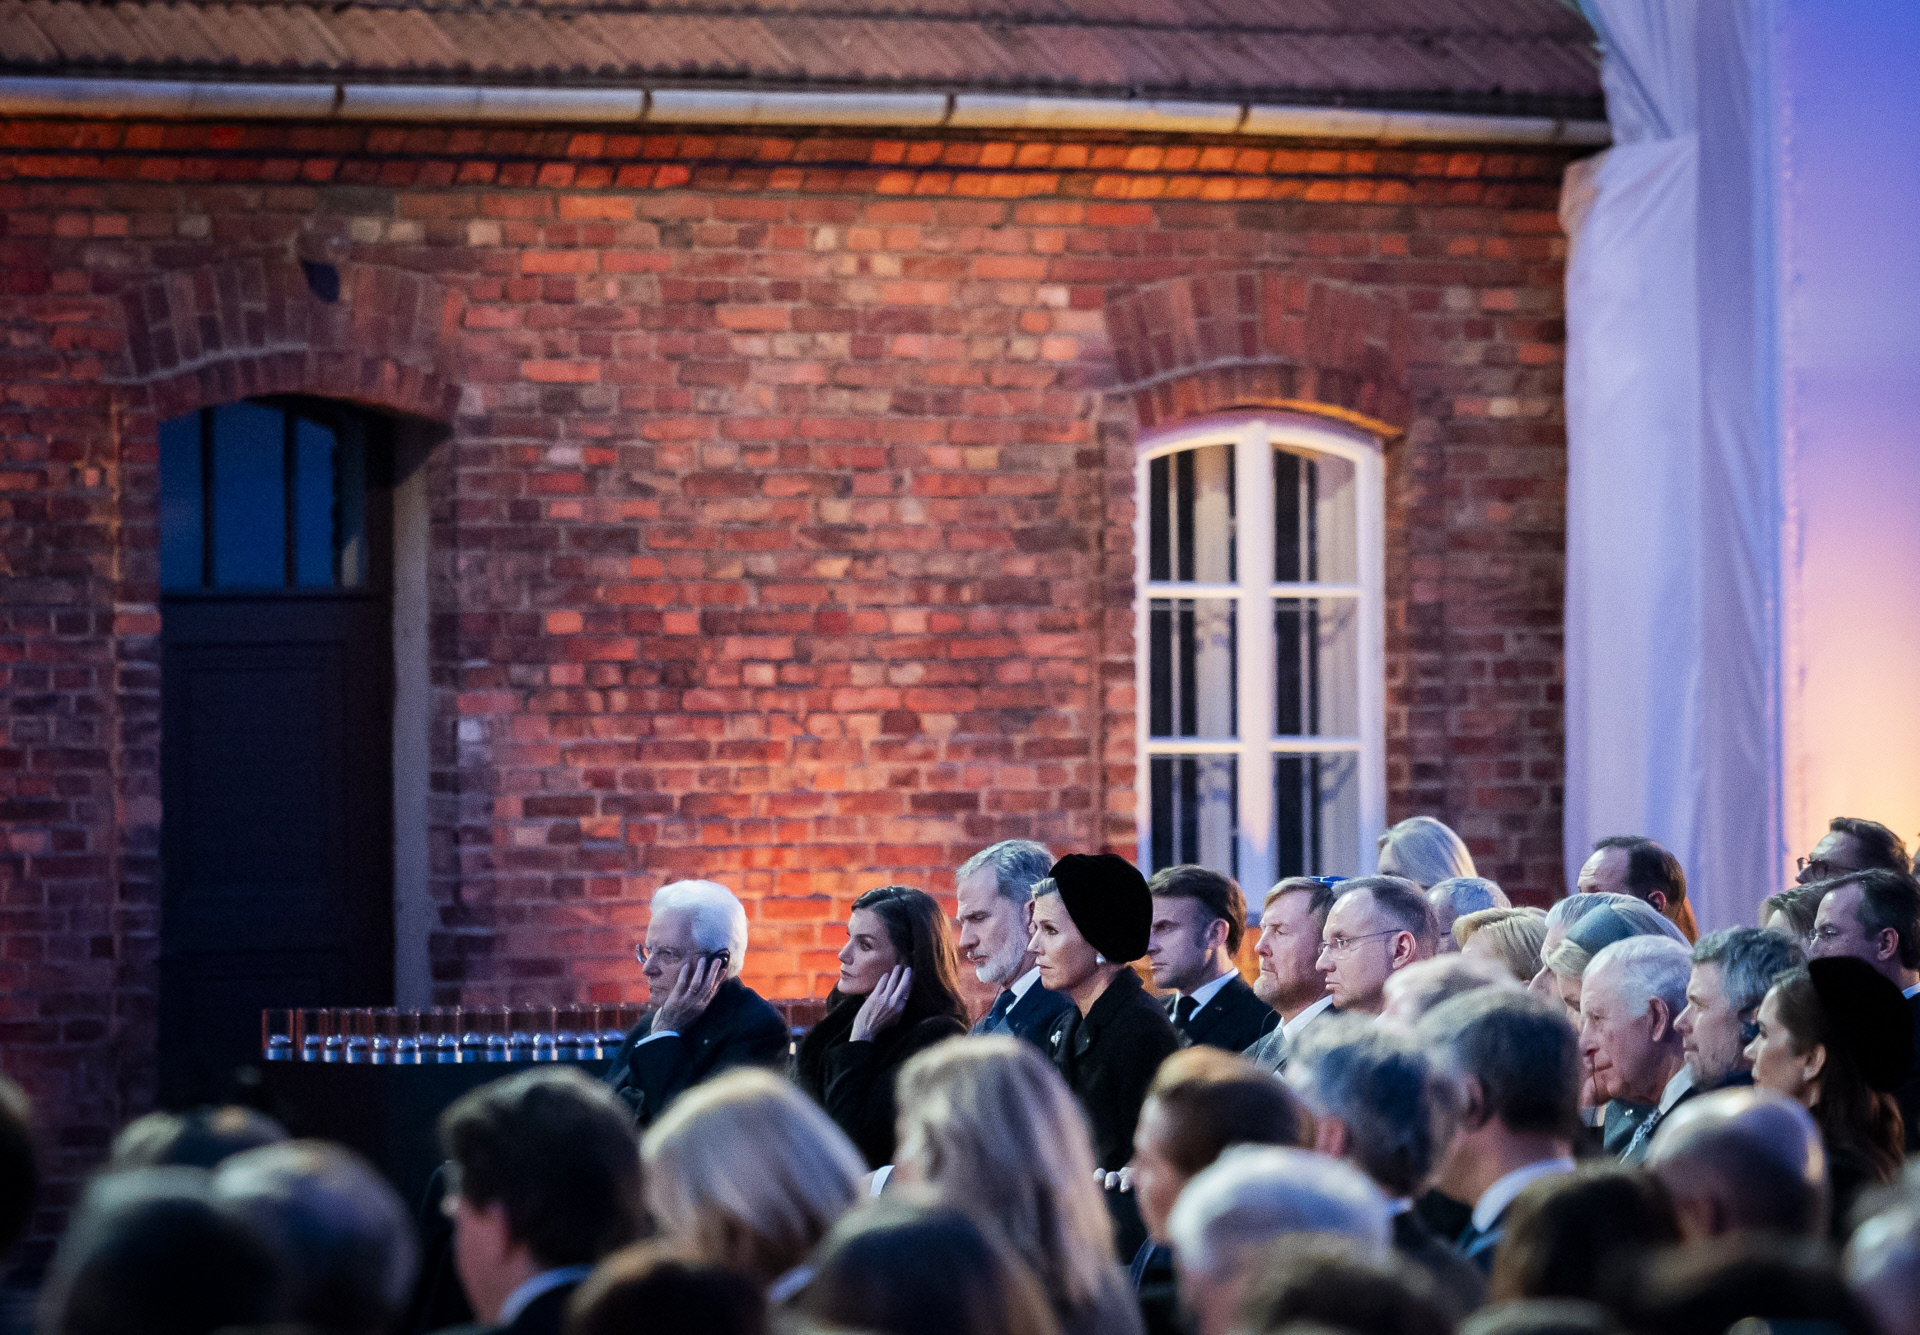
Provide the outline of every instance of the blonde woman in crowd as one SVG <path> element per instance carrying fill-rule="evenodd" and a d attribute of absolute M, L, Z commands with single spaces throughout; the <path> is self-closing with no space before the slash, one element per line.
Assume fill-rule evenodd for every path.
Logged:
<path fill-rule="evenodd" d="M 641 1140 L 646 1202 L 664 1237 L 692 1260 L 746 1274 L 766 1289 L 771 1303 L 781 1304 L 809 1280 L 805 1261 L 838 1218 L 862 1198 L 866 1166 L 861 1154 L 830 1117 L 790 1083 L 763 1069 L 741 1069 L 695 1087 L 677 1100 Z"/>
<path fill-rule="evenodd" d="M 1060 1320 L 1062 1335 L 1138 1335 L 1141 1317 L 1114 1255 L 1110 1217 L 1096 1174 L 1086 1121 L 1065 1081 L 1037 1049 L 1020 1039 L 996 1036 L 945 1042 L 911 1059 L 899 1079 L 898 1179 L 928 1184 L 947 1203 L 994 1227 L 1033 1271 Z"/>
<path fill-rule="evenodd" d="M 1399 822 L 1378 837 L 1378 875 L 1397 876 L 1415 882 L 1423 891 L 1445 881 L 1457 878 L 1477 878 L 1477 871 L 1471 855 L 1461 837 L 1446 824 L 1431 816 L 1414 816 Z"/>
<path fill-rule="evenodd" d="M 1454 922 L 1452 934 L 1463 954 L 1485 958 L 1506 968 L 1524 985 L 1530 983 L 1543 966 L 1542 953 L 1547 933 L 1547 915 L 1540 910 L 1532 908 L 1493 908 L 1463 915 Z"/>

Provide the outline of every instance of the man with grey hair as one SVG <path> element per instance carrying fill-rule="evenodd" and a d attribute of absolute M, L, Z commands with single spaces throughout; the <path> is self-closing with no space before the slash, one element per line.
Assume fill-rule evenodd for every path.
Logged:
<path fill-rule="evenodd" d="M 280 1319 L 288 1324 L 327 1335 L 384 1335 L 400 1317 L 412 1288 L 418 1250 L 413 1219 L 393 1188 L 359 1154 L 323 1141 L 300 1140 L 259 1147 L 228 1158 L 213 1172 L 212 1191 L 217 1206 L 249 1227 L 276 1254 L 280 1276 Z"/>
<path fill-rule="evenodd" d="M 651 1009 L 633 1029 L 609 1068 L 608 1084 L 633 1110 L 638 1128 L 648 1127 L 681 1092 L 719 1072 L 743 1065 L 778 1066 L 788 1058 L 789 1034 L 784 1020 L 770 1004 L 738 980 L 747 951 L 747 918 L 740 901 L 725 887 L 709 880 L 671 882 L 654 892 L 646 942 L 635 950 L 648 983 Z"/>
<path fill-rule="evenodd" d="M 1705 935 L 1693 946 L 1686 1005 L 1676 1020 L 1693 1089 L 1703 1092 L 1751 1082 L 1751 1064 L 1744 1052 L 1757 1032 L 1757 1011 L 1768 990 L 1781 975 L 1805 962 L 1804 954 L 1792 939 L 1757 927 L 1733 927 Z"/>
<path fill-rule="evenodd" d="M 1410 1032 L 1355 1016 L 1336 1016 L 1316 1028 L 1301 1044 L 1288 1067 L 1286 1079 L 1314 1114 L 1315 1149 L 1360 1167 L 1388 1197 L 1394 1249 L 1427 1272 L 1461 1317 L 1480 1307 L 1486 1284 L 1478 1269 L 1433 1235 L 1414 1208 L 1414 1198 L 1426 1187 L 1446 1125 L 1428 1059 Z"/>
<path fill-rule="evenodd" d="M 1435 1007 L 1420 1023 L 1416 1035 L 1451 1088 L 1448 1095 L 1455 1128 L 1438 1173 L 1456 1198 L 1472 1204 L 1471 1222 L 1456 1244 L 1466 1259 L 1489 1271 L 1511 1202 L 1535 1180 L 1573 1171 L 1572 1142 L 1577 1126 L 1581 1077 L 1577 1039 L 1563 1009 L 1516 990 L 1483 987 Z"/>
<path fill-rule="evenodd" d="M 1437 882 L 1427 890 L 1427 897 L 1435 912 L 1439 934 L 1438 954 L 1457 953 L 1461 947 L 1452 937 L 1453 925 L 1458 918 L 1467 914 L 1493 908 L 1510 908 L 1510 900 L 1497 883 L 1479 876 L 1456 876 Z"/>
<path fill-rule="evenodd" d="M 1645 1164 L 1673 1195 L 1684 1241 L 1691 1242 L 1737 1233 L 1768 1232 L 1812 1239 L 1826 1235 L 1830 1197 L 1823 1140 L 1811 1114 L 1797 1102 L 1770 1091 L 1748 1087 L 1721 1090 L 1692 1099 L 1675 1111 L 1653 1137 Z"/>
<path fill-rule="evenodd" d="M 1274 1240 L 1292 1234 L 1339 1234 L 1383 1252 L 1390 1243 L 1390 1216 L 1386 1198 L 1357 1168 L 1322 1155 L 1290 1147 L 1242 1146 L 1229 1149 L 1185 1186 L 1169 1215 L 1167 1229 L 1173 1245 L 1180 1295 L 1193 1316 L 1196 1335 L 1225 1335 L 1232 1330 L 1256 1262 Z"/>
<path fill-rule="evenodd" d="M 978 852 L 965 861 L 956 874 L 958 953 L 980 980 L 1001 989 L 991 1009 L 972 1029 L 973 1035 L 1011 1033 L 1044 1048 L 1053 1023 L 1072 1005 L 1070 998 L 1042 987 L 1030 943 L 1032 886 L 1047 876 L 1055 860 L 1044 846 L 1028 840 L 1004 840 Z"/>
<path fill-rule="evenodd" d="M 1662 936 L 1633 936 L 1612 943 L 1595 954 L 1585 969 L 1580 1000 L 1581 1053 L 1598 1098 L 1605 1100 L 1602 1146 L 1630 1166 L 1642 1162 L 1654 1128 L 1693 1089 L 1680 1037 L 1674 1023 L 1686 1004 L 1686 990 L 1691 974 L 1691 952 L 1686 945 Z"/>

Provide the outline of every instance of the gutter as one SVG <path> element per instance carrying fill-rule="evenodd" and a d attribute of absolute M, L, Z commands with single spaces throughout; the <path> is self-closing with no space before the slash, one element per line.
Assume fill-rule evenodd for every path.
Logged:
<path fill-rule="evenodd" d="M 927 93 L 574 88 L 436 84 L 207 82 L 0 76 L 0 117 L 133 117 L 658 125 L 748 125 L 752 126 L 1087 131 L 1531 145 L 1605 146 L 1611 138 L 1607 121 L 1240 103 Z"/>

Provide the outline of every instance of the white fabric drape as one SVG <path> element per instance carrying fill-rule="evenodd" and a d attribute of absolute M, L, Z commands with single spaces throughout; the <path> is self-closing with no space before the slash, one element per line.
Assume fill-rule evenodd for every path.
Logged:
<path fill-rule="evenodd" d="M 1763 70 L 1747 25 L 1749 0 L 1583 0 L 1605 50 L 1603 77 L 1615 147 L 1569 171 L 1561 212 L 1571 243 L 1567 275 L 1568 537 L 1567 541 L 1565 857 L 1569 887 L 1597 837 L 1648 834 L 1674 850 L 1686 868 L 1696 915 L 1705 929 L 1748 920 L 1777 875 L 1777 465 L 1761 382 L 1762 272 L 1754 184 L 1765 177 L 1750 114 Z"/>

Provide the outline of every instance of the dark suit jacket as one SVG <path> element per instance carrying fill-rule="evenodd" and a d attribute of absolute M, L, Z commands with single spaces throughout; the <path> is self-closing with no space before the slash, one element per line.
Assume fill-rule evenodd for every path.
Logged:
<path fill-rule="evenodd" d="M 1036 981 L 1008 1011 L 1004 1021 L 1006 1030 L 1045 1049 L 1051 1029 L 1064 1013 L 1073 1008 L 1072 1000 L 1063 994 L 1049 990 Z M 975 1035 L 987 1033 L 985 1018 L 970 1031 Z"/>
<path fill-rule="evenodd" d="M 502 1326 L 475 1324 L 444 1328 L 438 1335 L 560 1335 L 567 1302 L 579 1286 L 577 1282 L 558 1286 L 538 1296 L 523 1309 L 512 1322 Z"/>
<path fill-rule="evenodd" d="M 1475 1311 L 1484 1303 L 1486 1279 L 1478 1268 L 1432 1234 L 1422 1222 L 1417 1212 L 1409 1209 L 1396 1216 L 1392 1223 L 1392 1240 L 1395 1250 L 1408 1260 L 1428 1273 L 1438 1291 L 1455 1309 L 1448 1315 L 1456 1322 Z"/>
<path fill-rule="evenodd" d="M 1913 1017 L 1915 1066 L 1906 1079 L 1893 1093 L 1895 1101 L 1901 1111 L 1906 1130 L 1906 1154 L 1911 1155 L 1920 1154 L 1920 994 L 1907 1000 Z"/>
<path fill-rule="evenodd" d="M 1203 1007 L 1197 1009 L 1184 1029 L 1175 1022 L 1176 1029 L 1188 1044 L 1213 1046 L 1237 1053 L 1242 1053 L 1279 1025 L 1280 1015 L 1258 997 L 1243 978 L 1232 977 Z M 1169 996 L 1162 1000 L 1171 1021 L 1175 1013 L 1178 996 Z"/>
<path fill-rule="evenodd" d="M 719 1072 L 737 1066 L 780 1066 L 787 1058 L 789 1041 L 787 1025 L 777 1010 L 734 977 L 720 985 L 707 1009 L 682 1034 L 647 1041 L 653 1014 L 651 1010 L 629 1034 L 609 1069 L 608 1084 L 633 1109 L 638 1127 L 647 1128 L 681 1092 Z"/>
<path fill-rule="evenodd" d="M 1082 1018 L 1076 1008 L 1063 1013 L 1050 1033 L 1048 1047 L 1053 1060 L 1087 1113 L 1097 1165 L 1115 1172 L 1131 1158 L 1134 1129 L 1148 1088 L 1162 1061 L 1180 1048 L 1179 1038 L 1159 1003 L 1147 993 L 1134 969 L 1124 967 Z"/>

